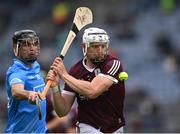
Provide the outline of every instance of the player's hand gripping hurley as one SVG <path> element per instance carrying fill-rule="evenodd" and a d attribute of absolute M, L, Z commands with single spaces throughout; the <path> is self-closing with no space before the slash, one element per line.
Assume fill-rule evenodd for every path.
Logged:
<path fill-rule="evenodd" d="M 76 9 L 76 12 L 74 17 L 73 24 L 71 30 L 70 30 L 64 45 L 59 57 L 62 59 L 63 59 L 65 55 L 67 52 L 67 51 L 72 43 L 72 42 L 76 36 L 79 31 L 84 27 L 89 24 L 92 23 L 93 19 L 92 11 L 89 8 L 85 7 L 80 7 Z M 48 80 L 44 89 L 42 93 L 39 93 L 39 95 L 40 99 L 44 99 L 52 83 L 52 81 L 50 80 Z"/>

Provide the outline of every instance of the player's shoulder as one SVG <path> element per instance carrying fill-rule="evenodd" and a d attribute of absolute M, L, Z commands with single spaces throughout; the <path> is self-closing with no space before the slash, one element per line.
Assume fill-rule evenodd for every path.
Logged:
<path fill-rule="evenodd" d="M 12 66 L 11 68 L 10 66 L 6 73 L 7 76 L 14 75 L 19 75 L 24 74 L 24 71 L 20 69 L 17 67 Z"/>
<path fill-rule="evenodd" d="M 114 64 L 118 64 L 116 63 L 120 64 L 121 63 L 120 59 L 115 56 L 109 55 L 108 55 L 107 59 L 104 61 L 103 66 L 105 66 L 110 65 L 110 66 Z"/>
<path fill-rule="evenodd" d="M 13 65 L 9 67 L 6 73 L 8 75 L 15 73 L 20 73 L 21 71 L 21 69 L 17 66 L 14 64 Z"/>
<path fill-rule="evenodd" d="M 106 59 L 99 67 L 103 72 L 103 73 L 107 73 L 111 75 L 113 75 L 117 72 L 122 69 L 122 65 L 119 59 L 120 58 L 118 58 L 114 56 L 108 55 L 108 57 Z"/>
<path fill-rule="evenodd" d="M 112 55 L 108 55 L 107 60 L 108 61 L 117 60 L 121 61 L 120 60 L 117 56 Z"/>
<path fill-rule="evenodd" d="M 25 73 L 25 70 L 23 64 L 16 59 L 14 59 L 14 63 L 9 67 L 6 73 L 7 76 L 9 76 L 13 74 L 14 76 L 17 75 L 19 75 L 17 76 L 21 75 Z"/>
<path fill-rule="evenodd" d="M 14 60 L 13 58 L 13 65 L 11 66 L 12 68 L 12 70 L 26 70 L 26 65 L 20 60 L 15 58 Z"/>

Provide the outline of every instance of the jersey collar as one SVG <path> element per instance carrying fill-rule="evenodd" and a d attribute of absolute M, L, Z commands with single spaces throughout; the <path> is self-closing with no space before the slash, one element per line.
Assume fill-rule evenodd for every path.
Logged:
<path fill-rule="evenodd" d="M 15 64 L 20 66 L 24 68 L 26 70 L 32 69 L 31 68 L 27 66 L 27 65 L 17 58 L 14 58 L 13 60 Z M 35 63 L 34 61 L 32 68 L 34 67 L 34 63 Z"/>
<path fill-rule="evenodd" d="M 89 72 L 93 72 L 95 68 L 91 68 L 86 65 L 85 63 L 86 57 L 84 57 L 83 62 L 82 60 L 83 65 L 87 71 L 88 70 Z"/>

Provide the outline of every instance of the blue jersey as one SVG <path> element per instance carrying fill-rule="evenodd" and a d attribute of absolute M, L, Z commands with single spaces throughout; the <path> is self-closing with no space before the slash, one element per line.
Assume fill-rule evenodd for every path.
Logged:
<path fill-rule="evenodd" d="M 46 115 L 46 99 L 45 99 L 41 101 L 42 118 L 43 119 L 39 120 L 38 115 L 38 110 L 36 105 L 31 105 L 33 104 L 28 103 L 28 100 L 18 100 L 12 97 L 11 90 L 11 85 L 16 84 L 22 84 L 24 85 L 24 89 L 30 91 L 42 92 L 42 89 L 43 91 L 45 85 L 44 80 L 41 74 L 40 67 L 40 66 L 36 61 L 34 62 L 32 67 L 31 68 L 26 65 L 21 61 L 17 59 L 14 59 L 14 63 L 8 70 L 6 76 L 6 88 L 8 103 L 8 121 L 7 126 L 5 130 L 6 133 L 12 133 L 10 132 L 17 133 L 45 133 L 47 129 L 46 126 L 46 119 L 45 121 Z"/>

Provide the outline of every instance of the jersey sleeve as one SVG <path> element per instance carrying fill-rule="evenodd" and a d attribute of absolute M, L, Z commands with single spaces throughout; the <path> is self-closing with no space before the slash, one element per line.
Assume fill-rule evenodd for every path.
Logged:
<path fill-rule="evenodd" d="M 118 83 L 118 79 L 120 79 L 118 77 L 119 73 L 123 71 L 123 68 L 121 63 L 120 60 L 114 59 L 115 60 L 111 60 L 107 62 L 103 68 L 102 72 L 99 74 L 99 75 L 107 78 L 113 81 L 114 83 Z"/>
<path fill-rule="evenodd" d="M 24 84 L 25 79 L 22 73 L 20 72 L 15 72 L 11 74 L 10 73 L 8 80 L 10 86 L 14 85 L 15 84 Z"/>

